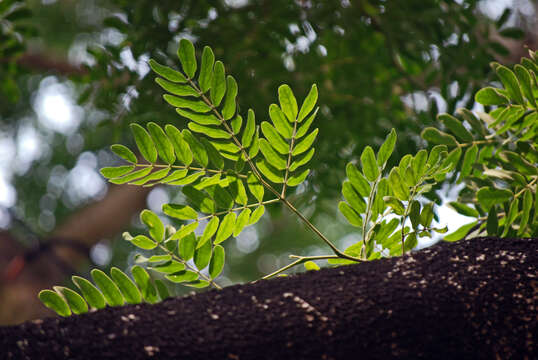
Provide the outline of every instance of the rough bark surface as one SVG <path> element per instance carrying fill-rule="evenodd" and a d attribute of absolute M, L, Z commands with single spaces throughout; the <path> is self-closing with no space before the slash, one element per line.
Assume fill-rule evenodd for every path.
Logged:
<path fill-rule="evenodd" d="M 503 239 L 481 238 L 451 244 L 443 243 L 404 257 L 329 269 L 283 278 L 226 288 L 221 291 L 211 291 L 187 297 L 170 299 L 155 305 L 144 304 L 107 309 L 80 316 L 34 320 L 20 325 L 0 328 L 0 357 L 22 359 L 190 359 L 383 359 L 391 358 L 480 359 L 536 359 L 536 349 L 538 284 L 537 273 L 538 254 L 537 239 Z"/>

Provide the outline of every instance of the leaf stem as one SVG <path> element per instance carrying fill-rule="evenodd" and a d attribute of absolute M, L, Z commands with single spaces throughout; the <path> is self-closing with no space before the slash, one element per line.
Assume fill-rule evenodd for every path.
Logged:
<path fill-rule="evenodd" d="M 157 245 L 163 250 L 172 256 L 173 259 L 185 265 L 185 267 L 194 272 L 207 281 L 214 287 L 219 290 L 222 290 L 222 287 L 215 283 L 214 280 L 208 277 L 200 271 L 192 266 L 186 261 L 173 253 L 173 252 L 168 250 L 166 247 L 161 244 Z"/>
<path fill-rule="evenodd" d="M 291 162 L 292 154 L 294 147 L 295 138 L 297 129 L 297 118 L 295 118 L 293 130 L 290 144 L 289 149 L 288 157 L 285 172 L 284 181 L 281 196 L 285 198 L 287 184 Z"/>
<path fill-rule="evenodd" d="M 294 266 L 298 265 L 307 261 L 315 260 L 332 259 L 336 259 L 341 257 L 335 254 L 330 254 L 332 255 L 322 255 L 308 256 L 290 255 L 289 257 L 297 260 L 277 270 L 272 273 L 261 278 L 264 279 L 268 279 L 277 275 L 289 269 Z"/>

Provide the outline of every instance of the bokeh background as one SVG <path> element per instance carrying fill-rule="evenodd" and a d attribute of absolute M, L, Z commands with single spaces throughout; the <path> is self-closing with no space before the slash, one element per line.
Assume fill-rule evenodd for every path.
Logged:
<path fill-rule="evenodd" d="M 489 62 L 515 63 L 526 53 L 525 47 L 538 48 L 537 2 L 529 0 L 416 0 L 396 1 L 374 0 L 159 0 L 0 0 L 0 324 L 11 324 L 53 314 L 37 301 L 37 291 L 55 284 L 68 284 L 70 274 L 86 275 L 92 266 L 107 270 L 112 264 L 126 270 L 133 262 L 133 248 L 119 236 L 124 231 L 141 232 L 138 212 L 146 207 L 160 214 L 161 203 L 177 199 L 178 189 L 163 187 L 148 189 L 130 186 L 109 186 L 99 173 L 99 168 L 119 163 L 109 150 L 111 143 L 132 144 L 128 123 L 172 123 L 181 128 L 185 123 L 163 99 L 146 62 L 150 57 L 170 65 L 177 64 L 176 54 L 179 38 L 190 38 L 199 49 L 208 44 L 240 85 L 238 100 L 241 112 L 253 107 L 259 119 L 268 119 L 268 106 L 277 100 L 277 86 L 287 82 L 301 99 L 314 82 L 319 86 L 321 111 L 316 120 L 319 130 L 312 176 L 292 195 L 292 202 L 343 249 L 360 237 L 336 211 L 346 162 L 356 160 L 367 143 L 376 149 L 393 126 L 399 134 L 394 159 L 424 146 L 418 134 L 423 127 L 435 124 L 435 114 L 441 111 L 452 113 L 459 107 L 477 108 L 472 96 L 481 86 L 494 79 Z M 272 207 L 257 226 L 246 229 L 239 237 L 226 242 L 227 263 L 221 285 L 249 282 L 289 262 L 288 254 L 313 254 L 327 252 L 320 242 L 288 212 L 277 205 Z M 440 206 L 439 213 L 451 230 L 457 228 L 462 220 L 442 204 L 457 195 L 444 185 L 433 195 Z M 418 246 L 426 246 L 433 241 L 422 241 Z"/>

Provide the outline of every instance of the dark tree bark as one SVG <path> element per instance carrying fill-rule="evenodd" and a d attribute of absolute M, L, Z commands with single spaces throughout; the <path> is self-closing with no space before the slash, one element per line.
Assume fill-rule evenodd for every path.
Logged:
<path fill-rule="evenodd" d="M 106 309 L 81 316 L 36 320 L 16 326 L 0 328 L 0 354 L 2 358 L 55 359 L 143 359 L 147 358 L 174 359 L 374 359 L 400 358 L 471 359 L 536 359 L 536 350 L 538 282 L 537 276 L 538 248 L 536 239 L 502 239 L 480 238 L 453 244 L 443 243 L 404 257 L 330 269 L 246 285 L 232 286 L 220 291 L 211 291 L 183 298 L 170 299 L 155 305 L 145 304 Z"/>

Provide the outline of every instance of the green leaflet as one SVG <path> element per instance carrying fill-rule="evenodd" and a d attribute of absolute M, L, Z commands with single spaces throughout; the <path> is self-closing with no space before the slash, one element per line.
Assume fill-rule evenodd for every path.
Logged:
<path fill-rule="evenodd" d="M 54 290 L 58 293 L 62 295 L 65 300 L 73 313 L 78 315 L 88 312 L 88 305 L 80 295 L 76 292 L 66 287 L 58 286 L 54 286 Z M 57 313 L 61 314 L 57 310 Z"/>
<path fill-rule="evenodd" d="M 420 221 L 420 209 L 421 207 L 419 202 L 415 200 L 411 202 L 411 204 L 409 212 L 409 217 L 412 224 L 413 229 L 417 231 L 419 229 Z"/>
<path fill-rule="evenodd" d="M 165 163 L 170 164 L 174 163 L 176 158 L 175 157 L 174 148 L 172 144 L 166 135 L 161 127 L 155 123 L 151 122 L 146 125 L 156 148 L 159 156 Z"/>
<path fill-rule="evenodd" d="M 189 78 L 193 78 L 197 69 L 197 64 L 195 54 L 195 50 L 193 44 L 189 40 L 185 39 L 181 39 L 179 45 L 178 52 L 178 56 L 182 65 L 184 71 Z"/>
<path fill-rule="evenodd" d="M 314 130 L 308 135 L 303 139 L 299 141 L 292 151 L 292 155 L 295 156 L 299 155 L 306 151 L 310 148 L 316 137 L 319 131 L 317 128 Z"/>
<path fill-rule="evenodd" d="M 247 122 L 242 136 L 241 143 L 245 148 L 249 148 L 252 142 L 252 141 L 256 126 L 255 125 L 255 115 L 253 110 L 249 109 L 248 111 Z"/>
<path fill-rule="evenodd" d="M 279 170 L 276 169 L 271 165 L 264 159 L 263 159 L 256 161 L 256 165 L 259 171 L 269 180 L 274 183 L 283 183 L 284 181 L 284 177 Z"/>
<path fill-rule="evenodd" d="M 198 80 L 200 88 L 203 93 L 207 92 L 210 89 L 213 70 L 213 66 L 215 58 L 214 54 L 211 48 L 206 45 L 203 50 L 200 71 Z"/>
<path fill-rule="evenodd" d="M 320 268 L 315 262 L 311 261 L 308 261 L 304 263 L 304 266 L 307 271 L 316 271 L 320 270 Z"/>
<path fill-rule="evenodd" d="M 397 137 L 396 133 L 393 128 L 380 148 L 377 155 L 377 163 L 379 167 L 383 168 L 390 157 L 394 149 L 396 143 Z"/>
<path fill-rule="evenodd" d="M 170 67 L 162 65 L 150 58 L 149 64 L 153 71 L 164 78 L 170 81 L 177 83 L 183 83 L 188 82 L 184 75 L 177 71 L 170 68 Z"/>
<path fill-rule="evenodd" d="M 116 283 L 127 303 L 132 304 L 137 304 L 142 301 L 142 297 L 140 292 L 136 286 L 130 278 L 126 274 L 116 267 L 112 267 L 110 273 L 113 280 Z"/>
<path fill-rule="evenodd" d="M 431 223 L 433 220 L 434 214 L 433 207 L 433 203 L 429 203 L 425 204 L 421 213 L 420 214 L 420 223 L 425 227 L 430 227 Z"/>
<path fill-rule="evenodd" d="M 193 232 L 198 226 L 198 222 L 193 222 L 191 223 L 186 225 L 182 225 L 180 229 L 170 238 L 173 240 L 178 240 L 182 239 Z"/>
<path fill-rule="evenodd" d="M 264 201 L 263 200 L 264 192 L 264 188 L 263 186 L 252 172 L 247 177 L 247 185 L 251 194 L 260 202 Z"/>
<path fill-rule="evenodd" d="M 492 206 L 489 211 L 486 223 L 486 227 L 487 233 L 488 235 L 493 236 L 497 235 L 498 229 L 498 217 L 495 206 Z"/>
<path fill-rule="evenodd" d="M 198 124 L 203 125 L 220 125 L 221 123 L 219 119 L 214 115 L 210 113 L 205 114 L 201 114 L 193 112 L 179 108 L 177 108 L 176 111 L 178 114 Z"/>
<path fill-rule="evenodd" d="M 457 212 L 462 215 L 472 217 L 479 217 L 479 214 L 477 210 L 470 207 L 464 204 L 456 202 L 450 202 L 449 205 L 451 207 Z"/>
<path fill-rule="evenodd" d="M 206 190 L 211 196 L 215 201 L 217 205 L 220 209 L 225 209 L 227 210 L 232 208 L 234 204 L 234 200 L 231 196 L 226 189 L 219 185 L 215 185 L 208 188 Z"/>
<path fill-rule="evenodd" d="M 444 237 L 444 241 L 453 242 L 453 241 L 457 241 L 463 239 L 474 226 L 476 226 L 477 222 L 475 221 L 476 222 L 469 223 L 460 227 L 460 228 L 452 233 L 447 235 Z"/>
<path fill-rule="evenodd" d="M 346 181 L 343 183 L 342 194 L 346 200 L 356 212 L 360 213 L 364 213 L 366 210 L 366 203 L 363 198 L 358 195 L 355 191 L 350 181 Z"/>
<path fill-rule="evenodd" d="M 236 203 L 243 205 L 247 205 L 248 201 L 248 198 L 245 187 L 242 180 L 239 178 L 231 177 L 227 177 L 230 179 L 228 189 L 230 192 Z"/>
<path fill-rule="evenodd" d="M 213 255 L 210 262 L 209 267 L 209 273 L 211 278 L 214 279 L 222 272 L 224 266 L 225 258 L 225 251 L 223 247 L 219 245 L 216 245 L 213 250 Z"/>
<path fill-rule="evenodd" d="M 490 87 L 485 87 L 478 91 L 475 96 L 475 101 L 481 104 L 486 105 L 501 105 L 508 104 L 509 102 L 508 98 L 501 94 L 496 88 Z"/>
<path fill-rule="evenodd" d="M 187 176 L 188 171 L 187 169 L 183 169 L 181 170 L 176 170 L 166 177 L 160 180 L 160 183 L 167 183 L 185 178 L 186 174 Z"/>
<path fill-rule="evenodd" d="M 352 163 L 348 163 L 346 167 L 346 174 L 348 178 L 353 186 L 362 197 L 369 197 L 371 189 L 368 182 L 362 173 L 358 171 L 358 170 Z"/>
<path fill-rule="evenodd" d="M 150 181 L 159 180 L 167 176 L 170 170 L 170 168 L 165 168 L 160 170 L 159 170 L 152 173 L 147 176 L 135 181 L 129 182 L 129 184 L 134 185 L 143 185 L 149 182 Z M 147 186 L 150 186 L 154 184 L 151 184 Z"/>
<path fill-rule="evenodd" d="M 306 97 L 302 105 L 298 116 L 297 121 L 300 122 L 311 112 L 315 105 L 317 101 L 318 97 L 318 92 L 316 84 L 313 84 L 310 91 Z"/>
<path fill-rule="evenodd" d="M 185 129 L 182 132 L 183 138 L 188 144 L 193 153 L 194 158 L 198 163 L 204 167 L 207 167 L 208 163 L 208 156 L 207 152 L 205 148 L 192 134 L 189 130 Z"/>
<path fill-rule="evenodd" d="M 270 164 L 279 170 L 285 170 L 287 165 L 286 159 L 277 153 L 266 139 L 260 139 L 259 141 L 260 149 L 266 160 Z"/>
<path fill-rule="evenodd" d="M 198 113 L 205 113 L 211 110 L 210 106 L 205 103 L 204 101 L 200 100 L 193 100 L 179 97 L 167 94 L 163 95 L 163 99 L 171 105 L 177 108 L 191 110 Z"/>
<path fill-rule="evenodd" d="M 506 189 L 499 189 L 491 187 L 483 187 L 478 190 L 477 195 L 477 199 L 481 206 L 485 209 L 490 209 L 494 205 L 501 204 L 508 201 L 512 198 L 513 194 L 510 190 Z"/>
<path fill-rule="evenodd" d="M 524 192 L 522 204 L 522 214 L 520 222 L 520 228 L 518 231 L 518 236 L 520 236 L 525 233 L 525 230 L 529 220 L 530 216 L 530 212 L 532 208 L 532 203 L 533 197 L 532 193 L 530 189 L 526 189 Z M 537 211 L 536 209 L 535 212 Z"/>
<path fill-rule="evenodd" d="M 520 199 L 516 198 L 511 202 L 509 209 L 508 214 L 505 218 L 504 229 L 502 234 L 501 237 L 506 237 L 506 236 L 511 228 L 511 226 L 515 219 L 518 214 L 519 204 L 519 200 Z"/>
<path fill-rule="evenodd" d="M 190 186 L 186 186 L 181 190 L 187 197 L 191 203 L 203 213 L 210 214 L 214 213 L 216 209 L 216 205 L 214 200 L 204 192 L 194 187 Z M 206 180 L 216 179 L 214 178 L 207 178 L 203 180 Z"/>
<path fill-rule="evenodd" d="M 530 74 L 526 68 L 518 64 L 516 64 L 514 68 L 516 74 L 522 89 L 523 93 L 530 103 L 535 109 L 538 108 L 535 97 L 533 91 L 532 80 Z"/>
<path fill-rule="evenodd" d="M 409 190 L 407 186 L 403 182 L 400 175 L 398 168 L 392 168 L 389 174 L 388 180 L 393 193 L 399 200 L 404 201 L 408 200 L 409 196 Z"/>
<path fill-rule="evenodd" d="M 111 306 L 120 306 L 124 304 L 124 299 L 119 289 L 115 283 L 102 271 L 98 269 L 93 269 L 91 272 L 91 276 L 96 285 L 99 287 L 107 303 Z"/>
<path fill-rule="evenodd" d="M 250 217 L 248 225 L 252 225 L 258 222 L 259 220 L 263 215 L 265 211 L 265 209 L 264 205 L 260 205 L 262 206 L 257 207 L 252 213 Z"/>
<path fill-rule="evenodd" d="M 132 244 L 142 249 L 147 250 L 151 250 L 157 247 L 158 245 L 156 242 L 147 237 L 143 235 L 140 235 L 136 236 L 130 240 Z"/>
<path fill-rule="evenodd" d="M 226 86 L 225 71 L 223 63 L 221 61 L 217 61 L 214 66 L 213 71 L 213 75 L 211 81 L 210 98 L 214 106 L 217 107 L 219 106 L 226 91 Z"/>
<path fill-rule="evenodd" d="M 306 178 L 310 172 L 310 169 L 304 169 L 304 170 L 294 173 L 289 177 L 286 183 L 289 187 L 293 187 L 297 186 L 303 182 Z"/>
<path fill-rule="evenodd" d="M 224 160 L 220 153 L 219 152 L 210 141 L 205 138 L 202 138 L 201 141 L 205 148 L 210 162 L 212 164 L 217 168 L 219 169 L 223 169 L 224 167 Z"/>
<path fill-rule="evenodd" d="M 377 178 L 379 174 L 379 170 L 377 164 L 373 149 L 368 145 L 363 151 L 360 158 L 361 163 L 364 175 L 369 181 L 373 181 Z"/>
<path fill-rule="evenodd" d="M 210 242 L 206 242 L 204 245 L 196 249 L 194 255 L 194 262 L 197 268 L 200 270 L 204 269 L 209 263 L 211 258 L 212 252 L 212 246 Z"/>
<path fill-rule="evenodd" d="M 232 134 L 231 134 L 226 131 L 221 129 L 203 125 L 199 125 L 199 124 L 193 122 L 189 122 L 188 125 L 189 129 L 195 132 L 201 133 L 215 139 L 227 139 L 231 138 Z"/>
<path fill-rule="evenodd" d="M 61 316 L 66 317 L 71 315 L 71 311 L 68 305 L 64 299 L 57 293 L 51 290 L 41 290 L 38 296 L 41 302 L 47 307 L 54 311 Z"/>
<path fill-rule="evenodd" d="M 475 144 L 466 151 L 461 168 L 460 176 L 460 180 L 470 175 L 471 173 L 473 164 L 476 162 L 478 152 L 478 148 Z"/>
<path fill-rule="evenodd" d="M 101 174 L 106 178 L 114 178 L 119 177 L 128 173 L 134 170 L 135 166 L 133 165 L 124 165 L 126 166 L 110 167 L 105 167 L 100 169 Z"/>
<path fill-rule="evenodd" d="M 142 223 L 143 223 L 148 227 L 150 236 L 158 243 L 162 242 L 164 239 L 164 226 L 160 219 L 156 214 L 149 210 L 145 209 L 140 214 L 140 219 Z"/>
<path fill-rule="evenodd" d="M 239 215 L 236 220 L 234 227 L 233 234 L 234 237 L 237 237 L 248 223 L 250 218 L 251 212 L 250 208 L 245 208 Z"/>
<path fill-rule="evenodd" d="M 237 82 L 232 76 L 228 75 L 227 78 L 227 91 L 225 95 L 224 102 L 222 109 L 222 115 L 224 120 L 228 120 L 232 118 L 235 114 L 236 108 L 236 98 L 238 90 Z"/>
<path fill-rule="evenodd" d="M 105 299 L 103 295 L 92 283 L 85 279 L 81 277 L 77 276 L 73 276 L 72 279 L 73 283 L 79 288 L 84 298 L 90 306 L 97 309 L 101 309 L 106 306 Z"/>
<path fill-rule="evenodd" d="M 118 156 L 129 162 L 133 163 L 133 164 L 137 163 L 137 159 L 135 155 L 130 149 L 123 145 L 117 144 L 115 144 L 111 146 L 111 150 Z"/>
<path fill-rule="evenodd" d="M 519 104 L 523 105 L 525 104 L 518 81 L 516 77 L 512 71 L 506 67 L 501 65 L 496 68 L 497 74 L 501 80 L 511 99 L 515 102 Z"/>
<path fill-rule="evenodd" d="M 191 220 L 197 219 L 198 215 L 196 211 L 190 207 L 186 205 L 172 204 L 163 204 L 162 209 L 163 213 L 169 216 L 182 220 Z"/>
<path fill-rule="evenodd" d="M 157 159 L 157 152 L 154 144 L 150 136 L 146 130 L 141 126 L 135 123 L 130 124 L 131 129 L 133 133 L 135 141 L 140 152 L 143 157 L 150 163 L 155 163 Z"/>
<path fill-rule="evenodd" d="M 259 151 L 259 130 L 257 127 L 256 129 L 252 145 L 249 150 L 248 152 L 248 156 L 253 160 L 258 153 Z"/>
<path fill-rule="evenodd" d="M 131 268 L 131 272 L 133 276 L 134 281 L 138 286 L 145 301 L 149 303 L 155 303 L 159 301 L 156 290 L 154 286 L 151 281 L 150 277 L 146 270 L 139 266 L 136 265 Z"/>
<path fill-rule="evenodd" d="M 177 283 L 182 283 L 187 282 L 194 281 L 198 279 L 198 274 L 192 271 L 186 270 L 180 272 L 179 273 L 166 275 L 165 278 L 172 282 Z"/>
<path fill-rule="evenodd" d="M 220 221 L 218 217 L 217 216 L 213 216 L 206 226 L 203 233 L 198 242 L 196 248 L 200 248 L 201 246 L 205 245 L 206 242 L 209 241 L 211 237 L 215 234 L 218 228 Z"/>
<path fill-rule="evenodd" d="M 359 214 L 352 209 L 348 204 L 344 202 L 340 202 L 338 206 L 338 207 L 340 211 L 346 218 L 350 224 L 356 227 L 361 227 L 363 222 L 362 223 L 362 219 Z"/>
<path fill-rule="evenodd" d="M 179 240 L 178 252 L 180 257 L 184 259 L 186 261 L 190 260 L 194 255 L 197 243 L 195 233 L 191 232 L 183 238 Z"/>
<path fill-rule="evenodd" d="M 185 286 L 196 288 L 203 288 L 209 286 L 209 282 L 205 280 L 194 280 L 196 281 L 192 281 L 184 283 L 182 284 Z"/>
<path fill-rule="evenodd" d="M 287 120 L 285 115 L 277 104 L 271 104 L 269 107 L 269 115 L 276 129 L 280 135 L 287 139 L 291 139 L 293 132 L 293 128 Z"/>
<path fill-rule="evenodd" d="M 163 264 L 153 265 L 155 266 L 150 267 L 150 269 L 158 272 L 164 274 L 170 274 L 175 273 L 181 271 L 185 269 L 185 265 L 175 260 L 171 260 Z"/>
<path fill-rule="evenodd" d="M 242 125 L 243 119 L 241 115 L 237 114 L 230 122 L 233 134 L 235 135 L 239 134 Z"/>
<path fill-rule="evenodd" d="M 305 153 L 295 160 L 294 160 L 290 166 L 290 171 L 294 171 L 301 166 L 304 165 L 310 161 L 314 154 L 315 150 L 316 149 L 312 148 L 306 153 Z"/>
<path fill-rule="evenodd" d="M 171 143 L 173 146 L 178 160 L 185 165 L 188 166 L 192 163 L 193 157 L 192 153 L 188 144 L 184 139 L 180 131 L 175 127 L 169 124 L 165 125 L 165 131 L 169 138 Z"/>
<path fill-rule="evenodd" d="M 179 84 L 168 81 L 161 78 L 155 78 L 155 82 L 159 85 L 166 91 L 175 95 L 180 96 L 188 96 L 199 97 L 200 95 L 191 86 L 184 84 Z"/>
<path fill-rule="evenodd" d="M 385 196 L 383 199 L 386 204 L 392 208 L 394 212 L 398 215 L 403 216 L 405 212 L 405 208 L 403 204 L 400 200 L 393 196 Z"/>
<path fill-rule="evenodd" d="M 279 100 L 281 108 L 284 113 L 289 121 L 289 122 L 293 122 L 296 120 L 298 111 L 297 102 L 295 97 L 291 89 L 288 85 L 284 84 L 278 88 Z"/>
<path fill-rule="evenodd" d="M 277 131 L 272 125 L 265 121 L 264 120 L 261 124 L 262 133 L 273 148 L 281 154 L 285 155 L 289 153 L 290 147 L 288 143 L 281 137 Z M 262 151 L 263 153 L 263 148 Z"/>
<path fill-rule="evenodd" d="M 190 184 L 194 182 L 205 174 L 205 171 L 200 171 L 192 174 L 179 180 L 171 181 L 166 184 L 173 185 L 186 185 Z"/>
<path fill-rule="evenodd" d="M 421 136 L 423 139 L 433 144 L 441 144 L 453 146 L 459 145 L 454 136 L 450 135 L 435 128 L 431 127 L 427 127 L 422 131 Z"/>
<path fill-rule="evenodd" d="M 465 143 L 467 142 L 471 142 L 474 140 L 472 135 L 465 127 L 460 120 L 450 115 L 445 113 L 446 114 L 440 114 L 437 116 L 437 120 L 441 121 L 446 127 L 448 129 L 460 140 Z"/>
<path fill-rule="evenodd" d="M 223 219 L 216 235 L 214 243 L 219 244 L 224 241 L 232 235 L 233 233 L 236 220 L 236 214 L 232 212 L 226 215 Z"/>
<path fill-rule="evenodd" d="M 194 189 L 198 190 L 202 190 L 208 187 L 218 184 L 221 180 L 221 175 L 222 174 L 218 173 L 210 177 L 207 177 L 201 180 L 198 184 L 194 186 Z M 202 196 L 199 200 L 199 202 L 205 197 L 206 196 Z"/>
<path fill-rule="evenodd" d="M 155 281 L 155 286 L 157 290 L 159 296 L 161 300 L 164 300 L 170 297 L 170 295 L 168 289 L 165 284 L 164 281 L 157 279 Z"/>
<path fill-rule="evenodd" d="M 319 106 L 308 118 L 304 123 L 299 126 L 296 133 L 295 138 L 298 139 L 305 135 L 308 131 L 316 116 L 319 109 Z"/>
<path fill-rule="evenodd" d="M 411 161 L 411 165 L 414 173 L 418 178 L 422 177 L 426 169 L 425 166 L 427 162 L 428 155 L 426 150 L 420 150 Z"/>

